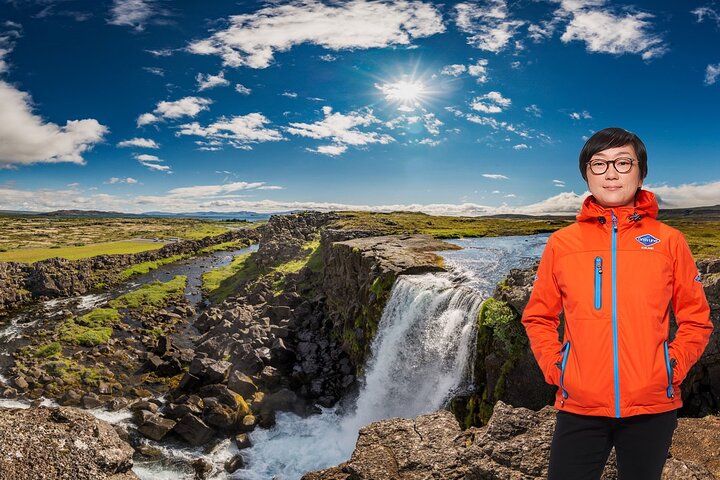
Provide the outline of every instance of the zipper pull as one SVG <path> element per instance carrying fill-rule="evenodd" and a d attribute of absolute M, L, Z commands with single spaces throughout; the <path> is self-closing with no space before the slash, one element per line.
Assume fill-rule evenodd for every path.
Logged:
<path fill-rule="evenodd" d="M 614 213 L 614 212 L 611 211 L 612 221 L 612 225 L 614 233 L 615 232 L 617 232 L 617 218 Z"/>
<path fill-rule="evenodd" d="M 596 269 L 598 274 L 602 274 L 602 259 L 601 257 L 597 257 L 595 261 L 595 263 Z"/>

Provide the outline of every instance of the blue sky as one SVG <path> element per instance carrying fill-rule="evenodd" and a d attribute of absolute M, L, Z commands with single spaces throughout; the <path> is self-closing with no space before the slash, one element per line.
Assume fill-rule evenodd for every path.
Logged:
<path fill-rule="evenodd" d="M 587 136 L 604 127 L 619 126 L 639 134 L 649 149 L 649 174 L 644 185 L 659 195 L 665 208 L 720 204 L 720 3 L 711 0 L 680 2 L 611 2 L 595 0 L 443 2 L 413 1 L 282 1 L 264 2 L 125 0 L 104 1 L 0 0 L 0 209 L 44 211 L 66 208 L 124 211 L 283 211 L 291 209 L 417 210 L 435 214 L 476 215 L 499 213 L 575 213 L 587 191 L 577 167 L 577 156 Z"/>

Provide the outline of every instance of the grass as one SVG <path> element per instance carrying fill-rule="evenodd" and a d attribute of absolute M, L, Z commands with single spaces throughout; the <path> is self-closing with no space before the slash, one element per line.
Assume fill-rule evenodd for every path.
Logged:
<path fill-rule="evenodd" d="M 230 250 L 243 247 L 243 240 L 236 240 L 234 241 L 226 242 L 206 247 L 198 251 L 198 254 L 203 254 L 212 253 L 217 251 Z"/>
<path fill-rule="evenodd" d="M 40 215 L 0 215 L 0 231 L 4 233 L 0 238 L 0 252 L 10 252 L 21 249 L 60 248 L 102 244 L 123 240 L 146 239 L 165 240 L 169 238 L 196 239 L 225 232 L 232 228 L 256 228 L 265 222 L 223 221 L 191 219 L 165 218 L 127 218 L 117 217 L 111 218 L 89 217 L 83 218 Z"/>
<path fill-rule="evenodd" d="M 109 302 L 112 308 L 123 308 L 138 309 L 144 313 L 148 313 L 156 309 L 166 305 L 172 300 L 182 297 L 187 281 L 187 277 L 180 275 L 166 282 L 155 281 L 144 285 L 135 291 L 127 293 Z"/>
<path fill-rule="evenodd" d="M 720 257 L 720 221 L 706 221 L 679 219 L 674 220 L 668 219 L 663 222 L 679 230 L 684 234 L 692 252 L 696 260 L 707 258 L 715 258 Z"/>
<path fill-rule="evenodd" d="M 5 262 L 11 262 L 30 263 L 55 257 L 64 258 L 70 260 L 75 260 L 99 255 L 110 254 L 126 254 L 142 252 L 161 248 L 165 244 L 161 243 L 142 241 L 119 241 L 113 242 L 72 247 L 52 248 L 42 248 L 24 249 L 0 252 L 0 261 Z"/>
<path fill-rule="evenodd" d="M 215 301 L 221 301 L 236 291 L 240 284 L 258 274 L 258 268 L 254 260 L 254 252 L 236 256 L 231 263 L 227 266 L 205 272 L 202 276 L 202 289 Z"/>
<path fill-rule="evenodd" d="M 152 270 L 159 268 L 161 266 L 185 259 L 190 257 L 192 255 L 186 254 L 176 255 L 159 259 L 155 261 L 150 261 L 136 264 L 120 272 L 119 277 L 122 280 L 126 280 L 134 276 L 147 273 Z"/>
<path fill-rule="evenodd" d="M 527 235 L 554 231 L 573 222 L 571 219 L 546 217 L 535 219 L 509 219 L 478 217 L 462 217 L 429 215 L 418 212 L 392 212 L 388 213 L 374 212 L 339 212 L 343 217 L 333 223 L 333 228 L 352 229 L 367 229 L 378 230 L 382 235 L 412 233 L 419 233 L 431 235 L 435 238 L 452 238 L 515 235 Z"/>

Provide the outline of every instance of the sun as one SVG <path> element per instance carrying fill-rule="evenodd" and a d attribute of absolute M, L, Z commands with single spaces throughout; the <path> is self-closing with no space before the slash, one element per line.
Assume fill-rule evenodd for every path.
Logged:
<path fill-rule="evenodd" d="M 381 89 L 385 95 L 387 100 L 403 103 L 415 103 L 421 100 L 426 89 L 426 87 L 423 82 L 419 81 L 401 80 L 393 83 L 385 84 Z"/>

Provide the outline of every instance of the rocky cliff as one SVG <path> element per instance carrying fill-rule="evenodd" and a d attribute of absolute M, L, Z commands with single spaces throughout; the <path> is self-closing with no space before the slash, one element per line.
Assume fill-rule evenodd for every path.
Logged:
<path fill-rule="evenodd" d="M 443 410 L 411 419 L 393 418 L 370 424 L 360 430 L 355 449 L 349 461 L 335 467 L 305 474 L 301 480 L 397 480 L 426 478 L 476 480 L 542 479 L 547 477 L 550 444 L 555 426 L 555 410 L 548 405 L 538 412 L 524 408 L 516 408 L 499 401 L 487 425 L 461 430 L 455 418 L 450 412 Z M 720 473 L 720 440 L 714 432 L 720 425 L 720 418 L 708 417 L 704 419 L 679 419 L 672 446 L 662 474 L 662 480 L 714 480 Z M 615 455 L 612 451 L 601 480 L 613 480 L 617 478 Z M 703 449 L 688 447 L 693 445 L 703 445 Z"/>
<path fill-rule="evenodd" d="M 442 258 L 432 252 L 460 248 L 455 245 L 435 239 L 428 235 L 403 235 L 371 236 L 373 232 L 354 232 L 325 230 L 321 240 L 324 262 L 323 290 L 326 297 L 326 313 L 335 335 L 342 339 L 343 347 L 351 357 L 355 366 L 360 370 L 368 353 L 371 342 L 377 331 L 377 326 L 395 280 L 400 275 L 417 274 L 434 271 L 444 271 Z M 344 239 L 351 235 L 356 235 L 351 239 Z"/>

